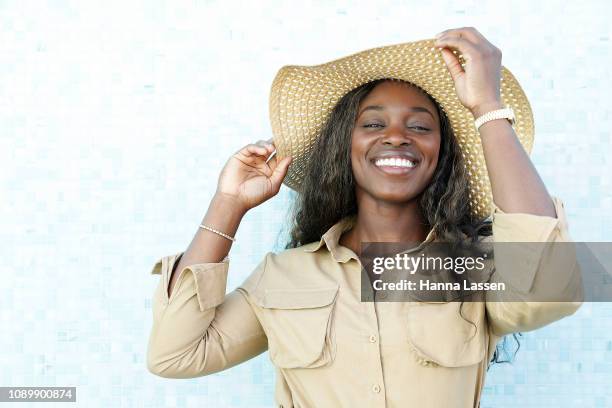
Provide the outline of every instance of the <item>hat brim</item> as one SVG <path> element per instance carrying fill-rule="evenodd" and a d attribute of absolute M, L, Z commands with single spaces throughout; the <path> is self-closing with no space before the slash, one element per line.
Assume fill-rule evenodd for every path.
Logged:
<path fill-rule="evenodd" d="M 474 215 L 480 217 L 490 216 L 492 209 L 492 193 L 479 134 L 475 126 L 473 114 L 462 105 L 456 93 L 454 83 L 433 39 L 417 41 L 373 48 L 322 64 L 311 66 L 288 65 L 281 68 L 272 83 L 269 104 L 270 118 L 278 159 L 288 156 L 293 158 L 283 182 L 287 186 L 299 192 L 312 147 L 335 104 L 348 92 L 361 85 L 381 78 L 393 78 L 411 82 L 426 91 L 441 107 L 447 116 L 460 146 L 469 179 L 469 193 L 471 210 Z M 511 72 L 502 65 L 500 86 L 502 103 L 515 111 L 514 129 L 527 154 L 531 153 L 534 137 L 534 123 L 532 109 L 522 88 Z"/>

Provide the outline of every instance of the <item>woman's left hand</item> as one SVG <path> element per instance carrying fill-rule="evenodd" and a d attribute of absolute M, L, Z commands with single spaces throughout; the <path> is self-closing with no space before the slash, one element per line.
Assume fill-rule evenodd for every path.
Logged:
<path fill-rule="evenodd" d="M 456 91 L 461 103 L 477 117 L 488 111 L 503 107 L 500 93 L 501 63 L 502 55 L 501 50 L 494 46 L 480 33 L 473 27 L 462 28 L 445 30 L 436 36 L 435 46 L 441 49 L 442 57 L 449 71 L 454 82 Z M 451 50 L 456 49 L 462 55 L 466 65 L 463 68 L 458 58 Z"/>

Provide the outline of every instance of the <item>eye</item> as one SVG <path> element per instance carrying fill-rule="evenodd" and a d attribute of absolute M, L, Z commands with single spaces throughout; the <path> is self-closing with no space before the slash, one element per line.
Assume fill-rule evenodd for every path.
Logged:
<path fill-rule="evenodd" d="M 419 131 L 429 131 L 430 129 L 424 127 L 418 126 L 410 126 L 409 128 L 413 129 L 417 129 Z"/>
<path fill-rule="evenodd" d="M 364 128 L 380 128 L 384 127 L 384 124 L 376 123 L 368 123 L 361 126 Z M 430 131 L 430 129 L 422 126 L 415 125 L 413 126 L 406 126 L 410 129 L 414 129 L 420 132 L 423 132 Z"/>

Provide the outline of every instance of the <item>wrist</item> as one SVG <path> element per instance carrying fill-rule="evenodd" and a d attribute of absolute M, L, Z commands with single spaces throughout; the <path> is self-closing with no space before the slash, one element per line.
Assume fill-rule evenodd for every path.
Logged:
<path fill-rule="evenodd" d="M 249 210 L 238 198 L 223 192 L 216 191 L 211 202 L 211 206 L 222 209 L 227 213 L 231 213 L 241 217 Z"/>
<path fill-rule="evenodd" d="M 504 108 L 505 107 L 501 100 L 492 101 L 480 104 L 470 110 L 474 117 L 476 119 L 488 112 Z"/>
<path fill-rule="evenodd" d="M 216 192 L 211 201 L 207 211 L 202 220 L 201 224 L 217 230 L 232 237 L 235 236 L 237 230 L 247 209 L 240 205 L 234 197 L 223 193 Z"/>

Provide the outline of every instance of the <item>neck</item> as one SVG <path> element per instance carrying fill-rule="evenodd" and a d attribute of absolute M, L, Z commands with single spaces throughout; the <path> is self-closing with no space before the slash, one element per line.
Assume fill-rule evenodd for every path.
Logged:
<path fill-rule="evenodd" d="M 391 203 L 377 200 L 370 197 L 364 197 L 359 201 L 357 218 L 353 228 L 341 236 L 340 244 L 347 247 L 359 255 L 361 242 L 410 242 L 415 243 L 424 241 L 430 229 L 421 214 L 417 198 L 406 203 Z"/>

